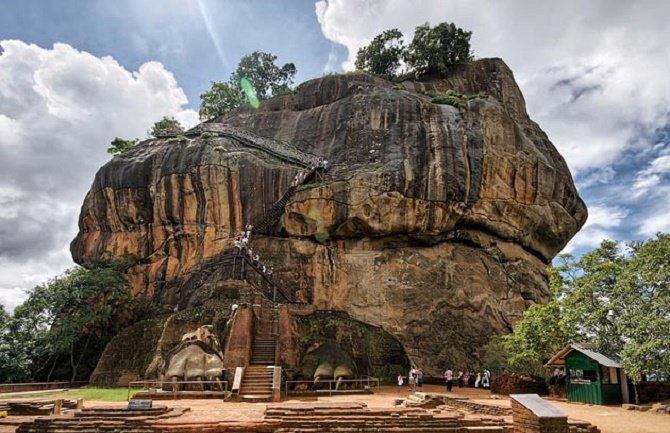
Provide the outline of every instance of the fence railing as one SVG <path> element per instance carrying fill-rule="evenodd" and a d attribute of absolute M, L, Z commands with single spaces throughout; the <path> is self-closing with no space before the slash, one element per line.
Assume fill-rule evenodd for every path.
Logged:
<path fill-rule="evenodd" d="M 144 381 L 131 381 L 128 385 L 128 400 L 130 400 L 131 390 L 134 388 L 141 388 L 144 390 L 155 388 L 159 389 L 163 393 L 171 393 L 176 396 L 179 391 L 175 385 L 194 384 L 202 385 L 211 384 L 215 385 L 216 391 L 228 391 L 228 381 L 171 381 L 149 380 Z M 162 388 L 167 385 L 172 389 L 166 390 Z M 202 392 L 207 391 L 203 389 Z"/>
<path fill-rule="evenodd" d="M 285 381 L 284 395 L 307 393 L 324 393 L 328 392 L 329 396 L 340 391 L 336 389 L 337 384 L 343 385 L 352 384 L 359 385 L 353 388 L 349 386 L 346 390 L 375 390 L 379 388 L 381 379 L 373 377 L 364 377 L 357 379 L 327 380 L 320 380 L 316 383 L 312 380 L 297 380 Z M 307 385 L 306 389 L 289 389 L 301 384 Z M 319 389 L 314 388 L 325 384 L 329 385 L 327 389 L 323 388 Z"/>
<path fill-rule="evenodd" d="M 68 388 L 79 388 L 88 385 L 88 381 L 81 381 L 69 382 L 63 381 L 61 382 L 43 382 L 21 383 L 14 383 L 0 384 L 0 394 L 6 393 L 21 392 L 37 391 Z"/>

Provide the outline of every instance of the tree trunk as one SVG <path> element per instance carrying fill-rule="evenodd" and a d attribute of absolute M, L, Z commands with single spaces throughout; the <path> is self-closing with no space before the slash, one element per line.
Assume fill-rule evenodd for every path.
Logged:
<path fill-rule="evenodd" d="M 92 333 L 90 331 L 87 338 L 81 353 L 80 354 L 76 363 L 74 361 L 74 342 L 71 346 L 70 355 L 72 370 L 71 382 L 75 381 L 77 369 L 81 362 L 89 344 L 91 337 Z"/>
<path fill-rule="evenodd" d="M 50 379 L 52 374 L 54 370 L 59 356 L 57 354 L 54 358 L 54 361 L 50 370 L 47 377 L 47 382 L 50 382 Z"/>
<path fill-rule="evenodd" d="M 87 350 L 92 334 L 92 332 L 89 332 L 84 348 L 83 348 L 76 365 L 77 369 L 80 364 Z M 73 380 L 71 381 L 74 381 L 74 377 Z"/>
<path fill-rule="evenodd" d="M 74 342 L 72 342 L 70 348 L 70 362 L 72 370 L 71 381 L 72 382 L 73 382 L 76 375 L 77 366 L 75 365 L 74 358 Z"/>

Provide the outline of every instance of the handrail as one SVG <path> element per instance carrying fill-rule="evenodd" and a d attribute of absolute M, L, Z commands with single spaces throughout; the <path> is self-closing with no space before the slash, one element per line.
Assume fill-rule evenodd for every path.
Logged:
<path fill-rule="evenodd" d="M 367 376 L 369 377 L 357 379 L 327 380 L 318 380 L 319 384 L 329 384 L 328 392 L 331 397 L 334 392 L 339 392 L 333 388 L 333 384 L 342 383 L 361 383 L 361 388 L 356 388 L 357 390 L 374 389 L 378 389 L 380 385 L 380 379 L 378 378 Z M 310 390 L 296 391 L 295 390 L 289 391 L 289 384 L 302 384 L 302 383 L 311 385 L 315 384 L 314 380 L 292 380 L 290 381 L 285 381 L 285 395 L 289 395 L 291 393 L 298 394 L 296 393 L 312 392 L 316 393 L 316 390 L 308 391 Z"/>
<path fill-rule="evenodd" d="M 245 255 L 238 253 L 232 253 L 233 257 L 237 257 L 241 258 L 247 262 L 253 270 L 257 273 L 274 289 L 276 288 L 279 293 L 281 294 L 285 301 L 292 303 L 296 301 L 287 294 L 283 288 L 267 277 L 253 262 L 250 258 Z"/>
<path fill-rule="evenodd" d="M 170 391 L 163 390 L 162 387 L 163 384 L 177 385 L 184 384 L 216 384 L 220 386 L 223 385 L 223 392 L 228 391 L 228 381 L 171 381 L 149 380 L 142 381 L 130 381 L 128 384 L 128 396 L 127 400 L 130 400 L 130 395 L 131 389 L 133 385 L 141 385 L 144 387 L 141 389 L 146 389 L 151 388 L 143 385 L 153 385 L 151 384 L 160 385 L 162 392 L 170 393 L 174 394 L 179 391 L 174 390 L 174 388 Z"/>

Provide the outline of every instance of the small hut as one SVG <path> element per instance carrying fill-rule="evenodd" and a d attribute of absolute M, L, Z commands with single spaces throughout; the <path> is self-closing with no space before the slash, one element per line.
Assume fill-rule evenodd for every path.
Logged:
<path fill-rule="evenodd" d="M 603 354 L 596 351 L 594 345 L 584 344 L 569 344 L 550 359 L 545 366 L 553 368 L 558 367 L 564 368 L 566 373 L 566 390 L 568 401 L 581 402 L 593 404 L 620 404 L 629 402 L 628 381 L 619 362 Z"/>

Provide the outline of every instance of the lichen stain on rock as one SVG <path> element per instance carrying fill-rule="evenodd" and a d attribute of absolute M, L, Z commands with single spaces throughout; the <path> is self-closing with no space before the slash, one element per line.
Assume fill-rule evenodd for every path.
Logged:
<path fill-rule="evenodd" d="M 324 156 L 331 164 L 322 180 L 299 187 L 286 206 L 271 236 L 258 236 L 252 246 L 299 298 L 317 309 L 347 312 L 355 320 L 381 327 L 400 341 L 409 355 L 428 374 L 435 374 L 446 365 L 477 366 L 478 350 L 491 334 L 507 332 L 529 305 L 550 299 L 545 267 L 583 225 L 587 211 L 576 190 L 566 163 L 540 128 L 527 116 L 524 99 L 508 67 L 499 59 L 482 59 L 457 69 L 446 78 L 396 83 L 365 75 L 328 76 L 301 84 L 294 93 L 264 102 L 258 111 L 245 106 L 206 125 L 231 129 L 224 136 L 173 143 L 160 139 L 148 140 L 100 169 L 81 209 L 80 230 L 71 247 L 74 259 L 83 264 L 106 252 L 135 254 L 140 261 L 128 272 L 135 292 L 172 306 L 204 303 L 203 286 L 215 285 L 204 272 L 209 262 L 232 245 L 233 236 L 248 223 L 257 223 L 290 186 L 299 167 L 256 147 L 295 154 Z M 462 108 L 436 104 L 421 92 L 444 92 L 449 89 L 463 95 L 481 95 L 465 101 Z M 256 145 L 243 145 L 241 134 Z"/>

